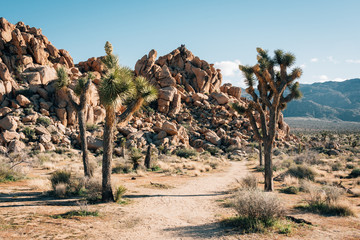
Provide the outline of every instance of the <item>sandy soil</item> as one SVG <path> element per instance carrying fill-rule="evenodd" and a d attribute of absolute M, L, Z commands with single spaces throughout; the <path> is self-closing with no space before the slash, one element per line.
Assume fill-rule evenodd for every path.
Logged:
<path fill-rule="evenodd" d="M 199 177 L 177 176 L 161 176 L 151 173 L 144 177 L 138 177 L 133 181 L 129 175 L 114 175 L 115 179 L 126 186 L 129 190 L 125 197 L 131 201 L 128 205 L 120 205 L 115 203 L 78 206 L 78 198 L 60 200 L 45 196 L 41 192 L 31 191 L 26 185 L 26 181 L 4 184 L 0 184 L 0 239 L 122 239 L 127 240 L 158 239 L 162 240 L 173 239 L 222 239 L 226 240 L 243 239 L 360 239 L 360 222 L 358 217 L 341 218 L 337 217 L 325 217 L 314 214 L 308 214 L 290 210 L 289 214 L 313 222 L 314 226 L 299 226 L 288 236 L 275 233 L 257 234 L 240 234 L 221 225 L 219 220 L 235 214 L 233 210 L 222 207 L 221 201 L 229 196 L 227 192 L 236 179 L 242 179 L 249 171 L 244 160 L 243 162 L 232 162 L 230 167 L 223 171 L 215 173 L 209 173 Z M 74 217 L 70 219 L 55 219 L 50 216 L 61 214 L 71 210 L 78 210 L 84 208 L 89 211 L 99 210 L 100 217 Z M 295 204 L 301 199 L 291 199 L 280 193 L 281 198 L 285 200 L 285 205 L 291 209 L 291 205 Z M 162 183 L 173 188 L 163 189 L 151 187 L 150 182 Z"/>
<path fill-rule="evenodd" d="M 77 199 L 58 200 L 44 197 L 38 192 L 32 192 L 20 182 L 0 186 L 2 190 L 0 197 L 0 238 L 7 239 L 70 239 L 74 238 L 79 239 L 192 239 L 196 238 L 205 239 L 222 239 L 223 229 L 218 222 L 219 217 L 224 215 L 229 210 L 221 207 L 217 199 L 223 199 L 230 184 L 244 176 L 248 171 L 244 162 L 233 162 L 225 171 L 214 173 L 199 177 L 143 177 L 136 180 L 124 179 L 118 179 L 130 190 L 126 197 L 130 199 L 130 204 L 124 206 L 117 204 L 100 204 L 87 206 L 88 211 L 98 210 L 102 217 L 87 217 L 68 219 L 52 219 L 51 215 L 63 213 L 70 210 L 78 210 Z M 168 189 L 149 188 L 150 181 L 165 184 L 172 187 Z"/>

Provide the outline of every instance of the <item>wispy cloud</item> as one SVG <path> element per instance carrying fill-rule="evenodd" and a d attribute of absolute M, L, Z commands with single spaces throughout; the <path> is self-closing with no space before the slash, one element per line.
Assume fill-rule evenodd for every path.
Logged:
<path fill-rule="evenodd" d="M 334 59 L 334 57 L 333 56 L 329 56 L 328 58 L 327 56 L 327 60 L 332 63 L 336 64 L 340 62 L 339 61 Z"/>
<path fill-rule="evenodd" d="M 215 62 L 214 65 L 215 68 L 221 69 L 221 72 L 224 77 L 232 77 L 237 75 L 241 75 L 241 73 L 239 69 L 239 65 L 241 64 L 240 60 L 236 60 L 232 61 L 225 61 Z"/>
<path fill-rule="evenodd" d="M 300 67 L 301 68 L 303 69 L 306 68 L 306 64 L 301 64 Z"/>
<path fill-rule="evenodd" d="M 310 62 L 318 62 L 320 60 L 317 58 L 314 58 L 310 59 Z"/>
<path fill-rule="evenodd" d="M 347 63 L 351 63 L 360 64 L 360 60 L 359 59 L 357 60 L 351 59 L 347 59 L 346 61 Z"/>

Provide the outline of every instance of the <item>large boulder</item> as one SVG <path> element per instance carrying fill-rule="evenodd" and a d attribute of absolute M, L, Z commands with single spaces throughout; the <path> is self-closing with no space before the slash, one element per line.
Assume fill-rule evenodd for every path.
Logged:
<path fill-rule="evenodd" d="M 16 119 L 14 117 L 10 116 L 8 116 L 4 117 L 4 118 L 0 120 L 0 128 L 4 129 L 5 130 L 14 131 L 16 130 L 18 125 Z"/>
<path fill-rule="evenodd" d="M 229 98 L 226 94 L 222 93 L 212 93 L 211 96 L 212 97 L 221 105 L 227 104 L 228 103 L 230 99 Z"/>

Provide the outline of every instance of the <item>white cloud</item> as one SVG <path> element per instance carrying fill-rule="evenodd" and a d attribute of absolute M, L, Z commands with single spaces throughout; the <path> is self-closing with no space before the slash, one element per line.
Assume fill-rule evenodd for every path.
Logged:
<path fill-rule="evenodd" d="M 327 60 L 332 63 L 336 64 L 340 62 L 336 60 L 332 57 L 334 56 L 330 56 L 326 58 L 328 59 Z"/>
<path fill-rule="evenodd" d="M 306 68 L 306 64 L 301 64 L 300 67 L 301 68 L 303 69 Z"/>
<path fill-rule="evenodd" d="M 317 58 L 313 58 L 309 61 L 312 62 L 318 62 L 320 60 Z"/>
<path fill-rule="evenodd" d="M 241 73 L 239 69 L 239 65 L 242 63 L 238 60 L 233 60 L 235 61 L 227 61 L 215 62 L 214 65 L 215 68 L 221 69 L 221 72 L 224 77 L 228 77 L 241 76 Z"/>
<path fill-rule="evenodd" d="M 319 78 L 321 82 L 328 81 L 329 79 L 327 75 L 321 75 L 317 77 Z"/>
<path fill-rule="evenodd" d="M 346 61 L 347 63 L 351 63 L 360 64 L 360 60 L 348 59 Z"/>

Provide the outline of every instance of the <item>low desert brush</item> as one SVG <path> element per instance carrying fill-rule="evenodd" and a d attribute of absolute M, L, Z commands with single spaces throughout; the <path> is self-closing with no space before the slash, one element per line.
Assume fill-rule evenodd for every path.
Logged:
<path fill-rule="evenodd" d="M 303 188 L 308 192 L 308 196 L 305 200 L 307 204 L 305 205 L 297 206 L 296 208 L 324 215 L 335 216 L 353 216 L 354 213 L 349 206 L 340 203 L 339 201 L 341 197 L 344 193 L 344 190 L 340 188 L 334 186 L 330 186 L 326 185 L 321 187 L 311 183 L 307 182 Z"/>
<path fill-rule="evenodd" d="M 239 227 L 240 227 L 246 232 L 255 232 L 262 231 L 266 228 L 271 227 L 275 224 L 278 219 L 284 216 L 284 211 L 282 205 L 280 201 L 274 193 L 264 192 L 257 189 L 240 190 L 234 198 L 232 206 L 238 215 L 233 222 L 237 222 Z"/>
<path fill-rule="evenodd" d="M 248 175 L 241 179 L 240 184 L 241 188 L 246 189 L 256 189 L 258 185 L 258 180 L 255 175 L 251 174 L 248 174 Z"/>

